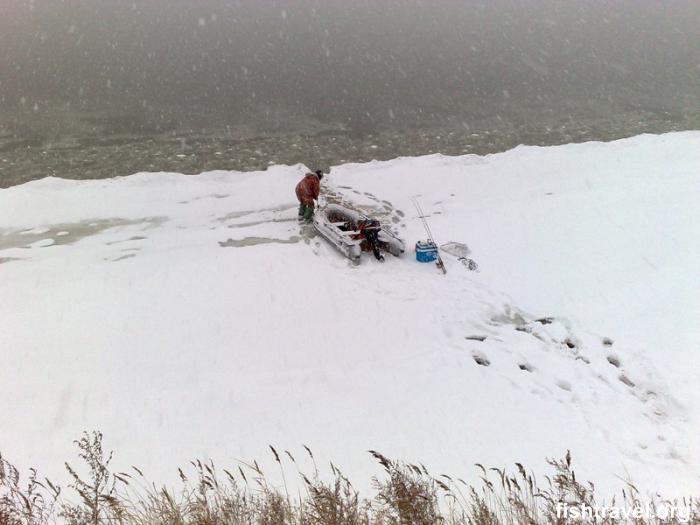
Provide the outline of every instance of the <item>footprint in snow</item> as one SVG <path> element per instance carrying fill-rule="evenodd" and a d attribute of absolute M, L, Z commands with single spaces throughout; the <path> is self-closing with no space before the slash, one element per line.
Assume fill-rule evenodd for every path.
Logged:
<path fill-rule="evenodd" d="M 478 365 L 487 367 L 491 364 L 489 360 L 483 353 L 479 352 L 474 352 L 473 351 L 472 356 L 474 360 Z"/>
<path fill-rule="evenodd" d="M 518 366 L 520 370 L 529 372 L 533 372 L 534 368 L 533 366 L 528 363 L 524 362 L 525 363 L 519 363 Z"/>
<path fill-rule="evenodd" d="M 135 257 L 135 254 L 129 254 L 114 258 L 116 259 L 111 259 L 112 262 L 116 262 L 131 258 Z"/>
<path fill-rule="evenodd" d="M 570 382 L 562 380 L 560 380 L 556 382 L 556 386 L 563 390 L 570 392 L 572 391 L 572 387 Z"/>
<path fill-rule="evenodd" d="M 617 368 L 620 368 L 621 364 L 621 362 L 619 358 L 614 354 L 609 354 L 607 357 L 607 361 L 613 366 Z"/>
<path fill-rule="evenodd" d="M 628 378 L 625 374 L 621 374 L 618 378 L 622 383 L 631 388 L 633 388 L 636 386 L 634 382 Z"/>
<path fill-rule="evenodd" d="M 573 349 L 577 348 L 578 345 L 570 338 L 568 338 L 563 341 L 563 344 L 567 346 L 569 349 Z"/>
<path fill-rule="evenodd" d="M 543 325 L 548 325 L 553 323 L 555 319 L 552 317 L 544 317 L 542 318 L 536 319 L 536 323 L 537 322 Z"/>

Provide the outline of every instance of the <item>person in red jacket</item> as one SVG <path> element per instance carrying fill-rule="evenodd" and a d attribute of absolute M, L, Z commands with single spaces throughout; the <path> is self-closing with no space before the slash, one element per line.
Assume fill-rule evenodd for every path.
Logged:
<path fill-rule="evenodd" d="M 323 177 L 323 170 L 317 170 L 313 173 L 307 173 L 303 179 L 297 185 L 295 191 L 300 204 L 298 214 L 300 219 L 304 219 L 308 221 L 312 219 L 314 213 L 315 205 L 314 201 L 319 198 L 320 190 L 320 182 Z"/>

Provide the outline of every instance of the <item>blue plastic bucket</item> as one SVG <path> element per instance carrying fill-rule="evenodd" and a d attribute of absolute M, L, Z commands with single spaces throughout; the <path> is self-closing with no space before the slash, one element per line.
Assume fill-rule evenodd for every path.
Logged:
<path fill-rule="evenodd" d="M 416 260 L 420 262 L 426 263 L 436 261 L 438 253 L 438 248 L 433 242 L 429 241 L 418 241 L 415 246 Z"/>

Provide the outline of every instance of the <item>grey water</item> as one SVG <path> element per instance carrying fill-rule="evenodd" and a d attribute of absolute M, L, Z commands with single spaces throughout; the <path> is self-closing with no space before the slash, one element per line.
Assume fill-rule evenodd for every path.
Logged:
<path fill-rule="evenodd" d="M 547 145 L 590 140 L 608 140 L 644 133 L 700 128 L 700 3 L 696 0 L 381 0 L 196 0 L 0 0 L 0 188 L 51 175 L 72 178 L 103 178 L 149 170 L 194 173 L 215 169 L 257 170 L 272 164 L 302 163 L 326 169 L 333 164 L 439 152 L 447 154 L 492 153 L 521 144 Z"/>

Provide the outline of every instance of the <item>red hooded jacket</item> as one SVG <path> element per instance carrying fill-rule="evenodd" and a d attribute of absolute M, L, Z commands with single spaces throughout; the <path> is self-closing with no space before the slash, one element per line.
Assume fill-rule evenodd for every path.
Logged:
<path fill-rule="evenodd" d="M 311 173 L 307 173 L 303 179 L 298 183 L 295 190 L 299 202 L 306 205 L 312 205 L 314 200 L 318 199 L 320 192 L 320 180 L 317 174 Z"/>

